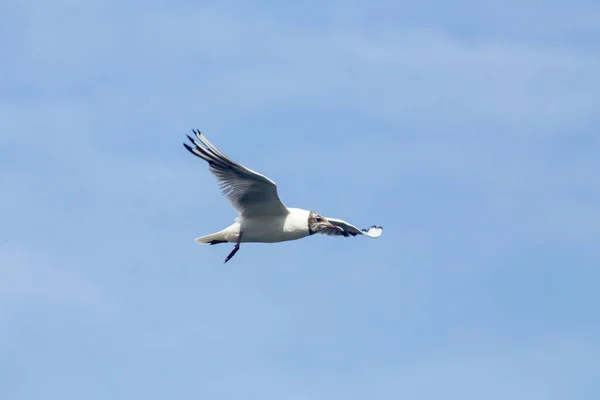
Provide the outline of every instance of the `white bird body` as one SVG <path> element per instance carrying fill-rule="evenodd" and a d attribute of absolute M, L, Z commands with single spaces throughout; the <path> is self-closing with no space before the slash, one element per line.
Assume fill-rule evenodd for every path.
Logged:
<path fill-rule="evenodd" d="M 307 223 L 310 211 L 296 208 L 288 208 L 289 213 L 281 216 L 271 216 L 267 215 L 248 217 L 238 217 L 236 221 L 231 225 L 223 230 L 214 234 L 201 237 L 194 239 L 201 244 L 210 244 L 212 240 L 231 242 L 236 243 L 240 232 L 244 232 L 239 243 L 251 242 L 258 243 L 273 243 L 300 239 L 310 235 Z"/>
<path fill-rule="evenodd" d="M 185 148 L 193 154 L 208 162 L 210 171 L 218 180 L 223 195 L 225 195 L 239 215 L 234 223 L 221 231 L 194 239 L 198 243 L 211 245 L 229 242 L 236 243 L 234 249 L 225 260 L 226 263 L 239 249 L 240 243 L 249 242 L 271 243 L 295 240 L 318 233 L 348 237 L 349 236 L 364 235 L 374 238 L 381 236 L 382 228 L 374 226 L 368 229 L 359 229 L 343 220 L 323 217 L 314 212 L 298 208 L 288 208 L 281 201 L 278 195 L 276 184 L 270 179 L 231 160 L 213 146 L 200 132 L 194 131 L 200 143 L 188 136 L 194 147 L 184 144 Z"/>

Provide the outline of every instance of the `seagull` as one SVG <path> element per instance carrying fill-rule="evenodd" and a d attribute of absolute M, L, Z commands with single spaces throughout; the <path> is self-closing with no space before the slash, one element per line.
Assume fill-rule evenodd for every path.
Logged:
<path fill-rule="evenodd" d="M 295 240 L 316 234 L 322 234 L 345 237 L 363 235 L 373 238 L 380 237 L 384 228 L 374 225 L 367 229 L 359 229 L 344 220 L 324 217 L 315 212 L 297 208 L 288 208 L 280 200 L 275 182 L 263 175 L 237 163 L 226 156 L 210 143 L 200 131 L 192 130 L 198 141 L 186 134 L 193 146 L 183 143 L 184 147 L 193 154 L 207 162 L 211 173 L 216 177 L 221 192 L 239 215 L 233 224 L 218 232 L 194 239 L 199 244 L 212 245 L 224 243 L 235 243 L 233 250 L 225 259 L 226 264 L 238 251 L 241 243 L 251 242 L 258 243 L 271 243 Z"/>

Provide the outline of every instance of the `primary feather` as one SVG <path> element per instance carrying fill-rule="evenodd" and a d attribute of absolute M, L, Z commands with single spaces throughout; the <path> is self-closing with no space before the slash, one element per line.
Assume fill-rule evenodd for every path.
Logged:
<path fill-rule="evenodd" d="M 284 215 L 289 212 L 280 199 L 275 182 L 261 174 L 243 166 L 230 159 L 218 150 L 198 131 L 193 131 L 200 143 L 188 136 L 194 147 L 184 143 L 184 147 L 193 154 L 208 162 L 210 172 L 217 178 L 221 192 L 228 200 L 236 211 L 243 217 L 249 217 L 265 215 Z"/>

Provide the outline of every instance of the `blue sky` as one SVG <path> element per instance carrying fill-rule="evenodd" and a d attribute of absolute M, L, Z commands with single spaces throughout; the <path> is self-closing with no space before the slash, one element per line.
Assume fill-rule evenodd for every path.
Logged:
<path fill-rule="evenodd" d="M 7 1 L 0 4 L 0 122 L 0 183 L 0 393 L 1 399 L 132 399 L 598 399 L 600 345 L 599 281 L 600 193 L 599 179 L 600 7 L 597 2 L 471 1 L 286 3 L 270 1 L 213 2 Z M 198 246 L 192 239 L 228 226 L 235 217 L 204 164 L 180 145 L 192 128 L 201 129 L 225 154 L 277 181 L 283 202 L 363 226 L 382 225 L 385 229 L 381 239 L 316 237 L 274 245 L 246 244 L 227 265 L 221 264 L 232 246 Z"/>

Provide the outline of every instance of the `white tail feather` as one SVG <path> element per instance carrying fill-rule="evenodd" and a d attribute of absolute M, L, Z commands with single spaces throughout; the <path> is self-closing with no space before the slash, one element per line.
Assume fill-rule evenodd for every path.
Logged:
<path fill-rule="evenodd" d="M 217 244 L 213 242 L 227 242 L 227 240 L 225 236 L 224 231 L 219 232 L 208 235 L 199 237 L 195 239 L 196 242 L 200 244 Z"/>

